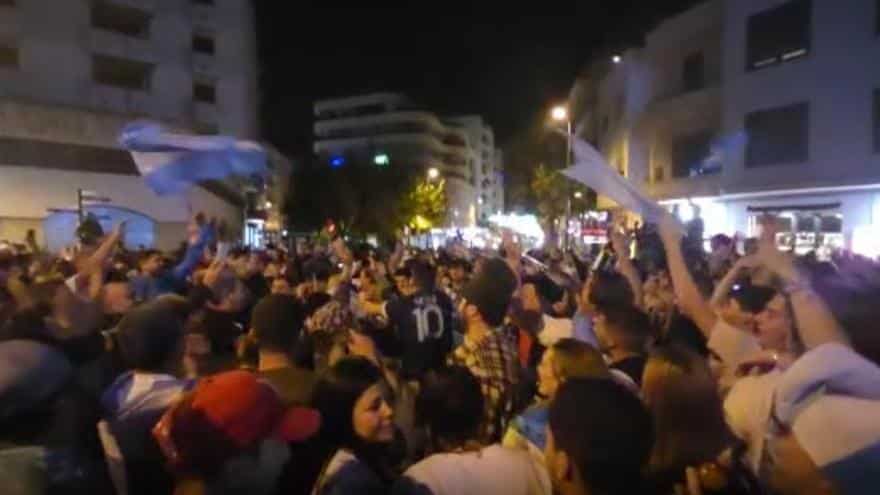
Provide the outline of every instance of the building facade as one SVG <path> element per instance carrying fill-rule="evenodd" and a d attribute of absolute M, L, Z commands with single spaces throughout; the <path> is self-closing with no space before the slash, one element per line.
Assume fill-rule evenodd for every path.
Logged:
<path fill-rule="evenodd" d="M 880 63 L 880 1 L 852 0 L 845 6 L 813 0 L 711 0 L 666 21 L 646 36 L 644 45 L 621 52 L 618 64 L 608 59 L 589 65 L 571 92 L 572 105 L 577 111 L 579 135 L 597 143 L 611 164 L 686 219 L 698 213 L 704 218 L 708 233 L 756 235 L 758 216 L 770 212 L 786 220 L 778 242 L 801 253 L 823 246 L 851 248 L 874 255 L 877 246 L 869 245 L 880 222 Z"/>
<path fill-rule="evenodd" d="M 442 118 L 416 105 L 405 95 L 390 93 L 376 93 L 315 102 L 314 153 L 329 166 L 338 167 L 350 162 L 396 167 L 418 167 L 427 178 L 432 169 L 437 171 L 437 179 L 445 179 L 449 214 L 448 225 L 462 227 L 473 226 L 489 208 L 488 197 L 483 197 L 496 182 L 492 178 L 497 168 L 494 162 L 494 146 L 491 128 L 479 117 Z"/>
<path fill-rule="evenodd" d="M 248 0 L 97 0 L 93 1 L 9 0 L 0 3 L 0 154 L 0 239 L 21 240 L 28 229 L 34 229 L 43 242 L 55 244 L 71 226 L 60 217 L 70 216 L 80 188 L 110 200 L 101 204 L 102 220 L 113 223 L 115 217 L 136 216 L 147 231 L 138 233 L 138 243 L 171 249 L 184 239 L 185 225 L 192 210 L 223 219 L 236 230 L 242 228 L 246 194 L 234 181 L 195 188 L 186 198 L 158 198 L 145 187 L 127 153 L 117 148 L 116 137 L 124 124 L 138 118 L 148 118 L 185 132 L 223 133 L 251 139 L 258 137 L 256 62 L 253 16 Z"/>
<path fill-rule="evenodd" d="M 478 222 L 485 222 L 493 215 L 503 211 L 503 163 L 501 151 L 495 147 L 494 133 L 491 127 L 480 116 L 474 115 L 451 117 L 444 120 L 448 125 L 464 129 L 468 134 L 471 151 L 470 167 L 472 172 L 474 190 L 476 198 L 476 217 Z"/>

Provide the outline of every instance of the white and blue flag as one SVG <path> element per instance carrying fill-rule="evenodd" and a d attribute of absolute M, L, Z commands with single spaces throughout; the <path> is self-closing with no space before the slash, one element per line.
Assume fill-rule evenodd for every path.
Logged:
<path fill-rule="evenodd" d="M 267 170 L 267 154 L 265 149 L 257 143 L 239 140 L 228 136 L 208 136 L 177 134 L 164 131 L 161 126 L 153 122 L 140 122 L 126 124 L 119 137 L 119 144 L 130 152 L 137 167 L 150 189 L 160 196 L 184 193 L 198 183 L 209 180 L 221 180 L 231 176 L 254 176 L 265 177 Z"/>
<path fill-rule="evenodd" d="M 593 189 L 598 193 L 608 197 L 616 202 L 621 206 L 642 216 L 647 222 L 654 223 L 658 222 L 662 215 L 664 209 L 625 177 L 621 176 L 606 160 L 598 151 L 585 141 L 575 136 L 571 136 L 575 162 L 572 166 L 562 171 L 564 175 Z"/>

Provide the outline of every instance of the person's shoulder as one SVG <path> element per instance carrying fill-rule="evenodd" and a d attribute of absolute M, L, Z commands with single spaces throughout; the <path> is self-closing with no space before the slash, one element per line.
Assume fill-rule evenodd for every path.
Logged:
<path fill-rule="evenodd" d="M 404 474 L 404 476 L 425 487 L 436 491 L 439 485 L 460 472 L 462 462 L 470 463 L 474 454 L 454 453 L 437 453 L 429 456 L 409 467 Z"/>
<path fill-rule="evenodd" d="M 413 478 L 406 474 L 395 482 L 390 493 L 393 495 L 435 495 L 435 492 L 427 485 L 419 480 Z"/>
<path fill-rule="evenodd" d="M 435 295 L 439 304 L 443 305 L 445 307 L 452 308 L 453 303 L 452 302 L 452 298 L 444 291 L 437 288 L 434 292 Z"/>
<path fill-rule="evenodd" d="M 355 457 L 345 453 L 341 454 L 338 452 L 331 461 L 329 469 L 335 467 L 332 473 L 328 475 L 320 491 L 320 495 L 338 495 L 358 493 L 369 494 L 375 494 L 386 493 L 387 488 L 380 478 L 365 464 Z"/>

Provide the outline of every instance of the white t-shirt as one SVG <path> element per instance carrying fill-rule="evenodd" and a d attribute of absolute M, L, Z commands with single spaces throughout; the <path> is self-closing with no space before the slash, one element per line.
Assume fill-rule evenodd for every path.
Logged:
<path fill-rule="evenodd" d="M 553 492 L 546 468 L 535 461 L 527 452 L 497 445 L 493 445 L 476 452 L 435 454 L 410 467 L 403 475 L 430 489 L 433 495 L 487 495 L 494 494 L 517 495 L 548 495 Z"/>
<path fill-rule="evenodd" d="M 574 335 L 574 326 L 571 319 L 560 318 L 556 318 L 543 314 L 543 328 L 538 335 L 539 342 L 545 347 L 550 347 L 558 341 L 564 338 L 572 338 Z"/>
<path fill-rule="evenodd" d="M 757 474 L 761 459 L 773 400 L 774 391 L 782 376 L 782 371 L 775 369 L 763 375 L 741 377 L 735 383 L 724 401 L 724 410 L 728 425 L 736 436 L 745 442 L 748 448 L 747 455 L 751 467 Z"/>
<path fill-rule="evenodd" d="M 719 317 L 712 329 L 707 346 L 721 360 L 713 363 L 713 367 L 719 368 L 717 371 L 722 391 L 730 389 L 736 380 L 736 372 L 740 363 L 759 352 L 761 348 L 756 337 L 725 322 Z"/>

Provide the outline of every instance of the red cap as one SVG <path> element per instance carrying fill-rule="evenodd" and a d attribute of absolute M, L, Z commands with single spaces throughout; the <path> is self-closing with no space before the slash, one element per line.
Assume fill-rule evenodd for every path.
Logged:
<path fill-rule="evenodd" d="M 278 425 L 274 437 L 287 443 L 301 442 L 311 437 L 317 433 L 321 425 L 321 418 L 320 414 L 317 410 L 303 407 L 293 407 L 285 413 Z"/>
<path fill-rule="evenodd" d="M 275 391 L 268 385 L 259 381 L 256 375 L 245 371 L 230 371 L 202 379 L 196 387 L 191 407 L 195 411 L 199 411 L 217 428 L 240 447 L 245 448 L 264 438 L 274 430 L 283 413 L 283 407 Z"/>

